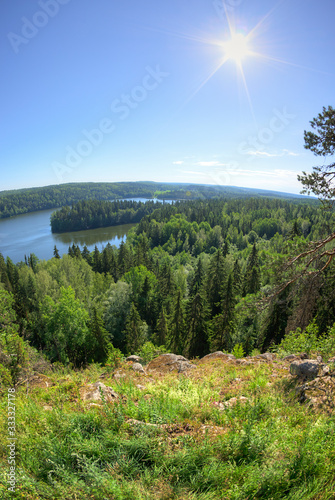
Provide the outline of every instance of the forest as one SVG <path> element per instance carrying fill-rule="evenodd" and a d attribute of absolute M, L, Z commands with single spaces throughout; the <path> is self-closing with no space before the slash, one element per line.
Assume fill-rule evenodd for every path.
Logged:
<path fill-rule="evenodd" d="M 158 207 L 160 203 L 156 201 L 141 202 L 126 200 L 107 201 L 91 200 L 80 201 L 70 207 L 66 206 L 52 213 L 50 222 L 52 233 L 58 233 L 90 229 L 132 223 L 138 223 L 146 215 L 150 213 Z"/>
<path fill-rule="evenodd" d="M 153 198 L 174 200 L 183 199 L 204 199 L 221 197 L 230 198 L 262 197 L 293 198 L 299 196 L 289 195 L 284 193 L 253 189 L 217 185 L 211 186 L 192 184 L 141 182 L 117 182 L 113 183 L 91 182 L 79 183 L 72 183 L 32 188 L 28 188 L 9 191 L 0 191 L 0 218 L 4 218 L 34 211 L 70 206 L 80 201 L 89 200 L 113 200 L 125 198 Z"/>
<path fill-rule="evenodd" d="M 115 349 L 125 354 L 139 353 L 147 343 L 190 358 L 200 357 L 216 350 L 230 352 L 238 345 L 247 356 L 256 348 L 263 351 L 273 348 L 290 332 L 305 328 L 312 322 L 319 335 L 326 335 L 335 321 L 335 304 L 331 282 L 320 275 L 302 276 L 274 294 L 276 287 L 290 278 L 285 265 L 291 256 L 306 249 L 313 241 L 325 238 L 334 222 L 334 216 L 315 204 L 274 199 L 249 198 L 244 200 L 206 200 L 180 201 L 173 204 L 140 203 L 142 219 L 129 233 L 126 241 L 117 248 L 109 244 L 100 252 L 97 247 L 93 252 L 73 244 L 61 259 L 55 246 L 53 259 L 41 262 L 33 253 L 16 265 L 0 256 L 2 323 L 7 321 L 9 330 L 17 332 L 16 342 L 23 353 L 26 344 L 44 353 L 50 361 L 81 367 L 91 362 L 104 363 Z M 13 360 L 3 368 L 9 377 L 15 376 L 15 364 Z M 115 202 L 119 207 L 128 206 L 128 202 Z M 326 269 L 326 276 L 331 275 L 333 266 Z M 24 364 L 18 355 L 17 367 Z"/>

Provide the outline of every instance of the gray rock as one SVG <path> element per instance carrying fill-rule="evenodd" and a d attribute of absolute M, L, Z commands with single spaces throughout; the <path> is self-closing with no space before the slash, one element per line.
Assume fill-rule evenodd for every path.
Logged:
<path fill-rule="evenodd" d="M 81 389 L 81 396 L 84 401 L 90 400 L 95 401 L 102 402 L 101 392 L 106 401 L 110 402 L 118 398 L 118 394 L 109 387 L 105 386 L 102 382 L 97 382 Z"/>
<path fill-rule="evenodd" d="M 211 353 L 201 358 L 199 362 L 208 361 L 216 359 L 220 359 L 223 361 L 235 360 L 236 359 L 234 355 L 232 354 L 223 353 L 222 351 L 218 351 Z"/>
<path fill-rule="evenodd" d="M 252 364 L 252 362 L 251 361 L 244 358 L 239 358 L 235 360 L 235 363 L 241 365 L 246 366 Z"/>
<path fill-rule="evenodd" d="M 286 356 L 282 359 L 285 361 L 293 361 L 299 359 L 300 359 L 297 355 L 293 354 L 291 354 Z"/>
<path fill-rule="evenodd" d="M 159 357 L 163 360 L 166 360 L 166 363 L 173 363 L 177 361 L 189 361 L 188 359 L 181 355 L 177 355 L 172 353 L 165 353 L 167 354 L 163 354 Z"/>
<path fill-rule="evenodd" d="M 308 360 L 297 360 L 292 362 L 290 366 L 290 372 L 291 374 L 299 377 L 303 377 L 307 379 L 312 379 L 318 376 L 321 367 L 320 363 L 316 360 L 306 359 Z"/>
<path fill-rule="evenodd" d="M 255 356 L 256 359 L 262 359 L 268 361 L 273 361 L 277 355 L 267 352 Z"/>
<path fill-rule="evenodd" d="M 133 362 L 132 369 L 136 372 L 145 374 L 145 372 L 142 365 L 140 363 L 136 362 L 134 364 Z"/>
<path fill-rule="evenodd" d="M 131 355 L 126 358 L 126 361 L 135 362 L 139 363 L 140 361 L 144 361 L 143 360 L 140 356 L 136 355 Z"/>
<path fill-rule="evenodd" d="M 171 353 L 166 353 L 168 354 L 163 354 L 159 356 L 150 362 L 147 366 L 147 370 L 149 371 L 153 370 L 163 372 L 169 372 L 175 370 L 179 373 L 187 371 L 187 370 L 196 368 L 196 366 L 190 363 L 184 356 L 178 355 Z"/>

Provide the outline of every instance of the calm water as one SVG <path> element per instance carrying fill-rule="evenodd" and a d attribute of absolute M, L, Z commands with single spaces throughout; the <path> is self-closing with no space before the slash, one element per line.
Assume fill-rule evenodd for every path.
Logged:
<path fill-rule="evenodd" d="M 24 256 L 33 253 L 40 259 L 50 259 L 53 255 L 54 244 L 56 245 L 61 255 L 68 252 L 68 247 L 74 243 L 82 248 L 86 244 L 89 250 L 93 250 L 96 244 L 100 251 L 109 241 L 111 245 L 119 246 L 122 240 L 125 240 L 129 230 L 135 224 L 128 224 L 110 227 L 81 231 L 58 234 L 51 234 L 50 219 L 51 214 L 55 209 L 47 210 L 20 215 L 5 219 L 0 219 L 0 251 L 4 257 L 10 257 L 14 263 L 24 260 Z M 146 199 L 134 198 L 135 201 L 147 201 Z"/>

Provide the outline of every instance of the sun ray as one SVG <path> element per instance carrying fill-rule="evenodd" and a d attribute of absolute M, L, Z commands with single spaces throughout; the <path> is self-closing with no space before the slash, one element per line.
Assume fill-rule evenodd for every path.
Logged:
<path fill-rule="evenodd" d="M 292 66 L 297 68 L 322 74 L 327 75 L 329 76 L 331 73 L 324 71 L 320 70 L 316 70 L 310 67 L 305 66 L 301 65 L 288 61 L 277 58 L 263 54 L 251 51 L 250 50 L 250 55 L 256 57 L 263 59 L 266 59 L 271 61 L 280 63 L 280 64 Z"/>
<path fill-rule="evenodd" d="M 244 87 L 247 97 L 250 109 L 253 119 L 254 123 L 256 128 L 258 128 L 257 122 L 253 107 L 249 91 L 246 80 L 242 64 L 239 64 L 238 66 L 240 71 Z"/>
<path fill-rule="evenodd" d="M 192 94 L 188 97 L 184 103 L 184 105 L 185 105 L 192 100 L 195 96 L 202 88 L 214 75 L 222 66 L 227 60 L 226 56 L 225 58 L 223 58 L 221 62 L 215 66 L 215 67 L 210 73 L 201 83 Z"/>
<path fill-rule="evenodd" d="M 285 0 L 281 0 L 266 14 L 262 17 L 260 21 L 249 31 L 248 36 L 253 37 L 255 32 L 257 32 L 259 29 L 263 24 L 284 1 L 285 3 Z"/>

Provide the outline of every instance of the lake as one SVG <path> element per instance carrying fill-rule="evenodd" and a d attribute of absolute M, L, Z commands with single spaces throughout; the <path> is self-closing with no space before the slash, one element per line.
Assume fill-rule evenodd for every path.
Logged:
<path fill-rule="evenodd" d="M 51 214 L 57 209 L 46 210 L 19 215 L 4 219 L 0 219 L 0 251 L 5 259 L 8 255 L 15 264 L 20 261 L 24 261 L 24 256 L 33 253 L 40 259 L 49 259 L 53 257 L 54 246 L 57 246 L 60 256 L 68 252 L 68 247 L 74 243 L 82 248 L 85 244 L 91 252 L 95 245 L 101 250 L 106 246 L 109 241 L 111 245 L 119 246 L 122 240 L 125 240 L 128 232 L 135 224 L 128 224 L 88 230 L 55 234 L 51 233 L 50 218 Z M 134 198 L 135 201 L 148 201 L 148 200 L 140 198 Z"/>

